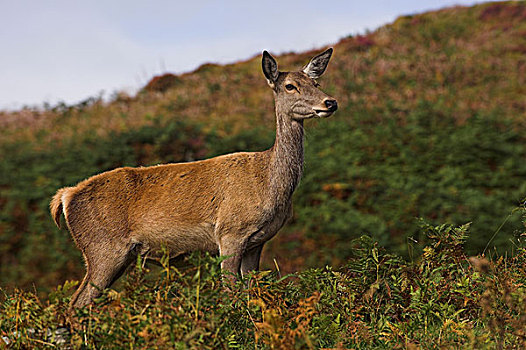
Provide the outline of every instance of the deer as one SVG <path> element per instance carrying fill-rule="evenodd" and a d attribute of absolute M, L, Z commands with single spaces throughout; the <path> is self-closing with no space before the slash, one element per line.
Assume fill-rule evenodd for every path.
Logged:
<path fill-rule="evenodd" d="M 265 243 L 277 234 L 292 215 L 292 196 L 302 176 L 304 160 L 304 120 L 312 118 L 327 118 L 338 109 L 337 101 L 322 91 L 316 81 L 325 71 L 334 49 L 330 48 L 311 59 L 301 71 L 279 72 L 276 60 L 265 50 L 262 56 L 262 71 L 274 96 L 276 120 L 276 134 L 273 146 L 265 151 L 232 153 L 198 161 L 156 165 L 147 167 L 121 167 L 92 176 L 74 186 L 59 189 L 50 201 L 50 212 L 55 223 L 60 229 L 62 215 L 75 244 L 82 253 L 87 273 L 70 299 L 70 310 L 88 305 L 119 278 L 140 256 L 146 261 L 158 259 L 168 250 L 170 259 L 196 250 L 222 255 L 221 270 L 236 279 L 259 269 L 260 254 Z"/>

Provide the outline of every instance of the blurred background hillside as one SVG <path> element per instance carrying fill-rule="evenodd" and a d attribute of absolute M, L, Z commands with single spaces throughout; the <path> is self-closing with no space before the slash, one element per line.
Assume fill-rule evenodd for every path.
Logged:
<path fill-rule="evenodd" d="M 367 233 L 388 250 L 411 258 L 425 237 L 419 237 L 419 217 L 433 224 L 448 222 L 455 224 L 473 223 L 466 247 L 468 254 L 482 253 L 488 245 L 488 252 L 512 252 L 521 232 L 521 218 L 512 211 L 526 197 L 526 7 L 525 2 L 498 2 L 466 7 L 456 7 L 403 17 L 370 33 L 346 37 L 333 45 L 335 52 L 325 76 L 319 80 L 323 90 L 338 99 L 340 109 L 332 118 L 306 123 L 305 174 L 294 198 L 294 219 L 263 249 L 263 268 L 273 267 L 275 258 L 284 273 L 327 264 L 337 266 L 351 254 L 351 240 Z M 73 184 L 99 172 L 122 166 L 143 166 L 169 162 L 189 161 L 241 150 L 262 150 L 272 146 L 274 135 L 273 97 L 261 73 L 260 55 L 248 60 L 228 65 L 205 64 L 191 73 L 156 76 L 137 94 L 115 93 L 109 102 L 95 96 L 75 105 L 61 103 L 41 109 L 28 108 L 0 114 L 0 287 L 35 288 L 41 292 L 68 279 L 78 279 L 83 275 L 82 260 L 67 231 L 56 229 L 48 211 L 49 200 L 58 188 Z M 277 55 L 281 70 L 299 69 L 316 51 Z"/>

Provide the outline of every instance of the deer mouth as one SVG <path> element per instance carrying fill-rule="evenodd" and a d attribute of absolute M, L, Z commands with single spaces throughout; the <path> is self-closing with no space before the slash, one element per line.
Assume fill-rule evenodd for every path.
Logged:
<path fill-rule="evenodd" d="M 314 109 L 315 115 L 318 117 L 322 118 L 326 118 L 332 115 L 334 111 L 328 110 L 328 109 L 326 110 Z"/>

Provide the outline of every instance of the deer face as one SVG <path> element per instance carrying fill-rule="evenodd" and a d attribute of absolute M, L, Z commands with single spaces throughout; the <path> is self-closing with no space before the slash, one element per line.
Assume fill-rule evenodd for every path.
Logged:
<path fill-rule="evenodd" d="M 319 85 L 315 79 L 322 75 L 326 68 L 332 53 L 332 48 L 316 56 L 299 72 L 278 72 L 277 64 L 273 57 L 265 51 L 263 55 L 262 65 L 264 74 L 267 79 L 269 86 L 274 90 L 277 109 L 288 115 L 294 120 L 302 120 L 314 117 L 330 117 L 337 109 L 337 101 L 320 90 Z"/>

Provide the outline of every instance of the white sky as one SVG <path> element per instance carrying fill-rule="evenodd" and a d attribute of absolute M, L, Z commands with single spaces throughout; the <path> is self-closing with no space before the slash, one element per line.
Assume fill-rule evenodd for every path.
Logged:
<path fill-rule="evenodd" d="M 217 1 L 195 0 L 191 1 L 165 0 L 91 0 L 85 1 L 69 0 L 43 1 L 25 0 L 0 0 L 0 109 L 16 109 L 26 105 L 35 106 L 47 102 L 53 105 L 59 101 L 74 103 L 105 91 L 107 95 L 120 89 L 132 93 L 145 84 L 152 76 L 166 71 L 180 73 L 192 70 L 205 62 L 228 63 L 248 58 L 266 49 L 275 54 L 311 49 L 337 42 L 340 38 L 374 29 L 393 20 L 400 15 L 411 14 L 458 4 L 469 5 L 483 1 L 465 0 L 397 0 L 339 1 L 293 0 L 269 1 L 229 0 Z"/>

